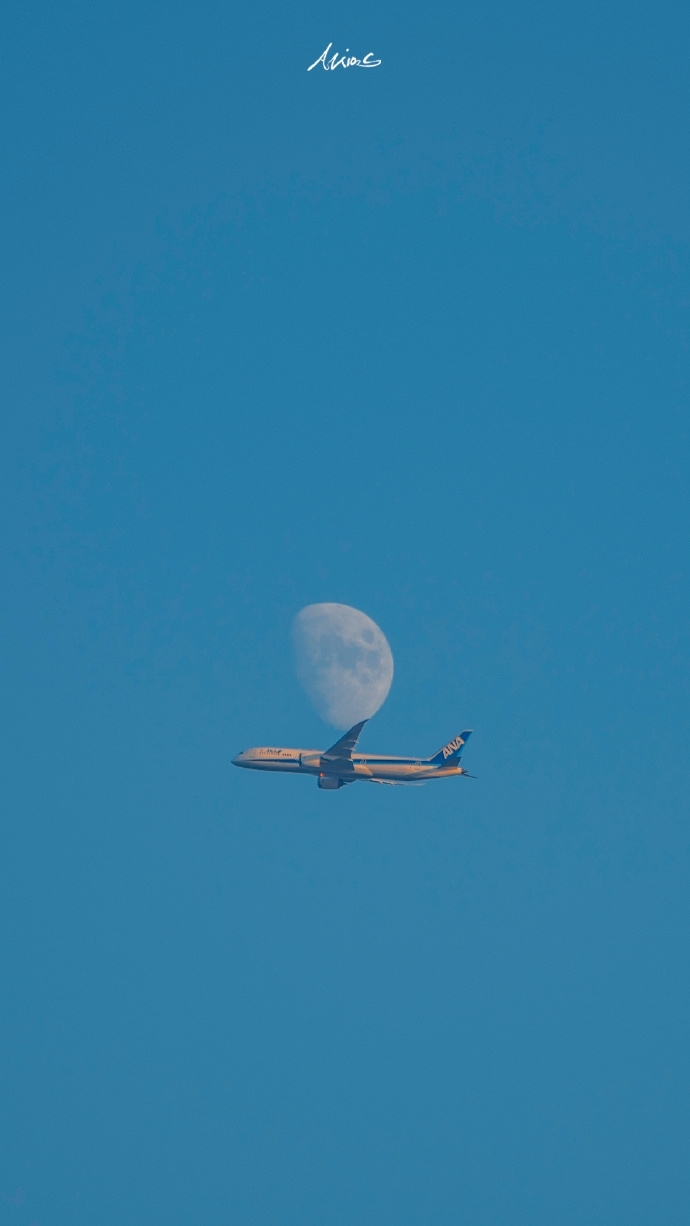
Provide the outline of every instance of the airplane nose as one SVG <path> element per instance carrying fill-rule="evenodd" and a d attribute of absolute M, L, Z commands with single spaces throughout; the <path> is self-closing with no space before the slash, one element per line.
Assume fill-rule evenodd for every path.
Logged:
<path fill-rule="evenodd" d="M 237 755 L 232 759 L 232 764 L 238 766 L 243 764 L 242 760 L 244 755 L 245 754 L 241 753 Z"/>

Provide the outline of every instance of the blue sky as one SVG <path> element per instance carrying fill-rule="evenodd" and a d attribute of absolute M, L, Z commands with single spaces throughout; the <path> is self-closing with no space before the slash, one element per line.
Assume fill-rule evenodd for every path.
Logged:
<path fill-rule="evenodd" d="M 192 6 L 146 3 L 116 7 L 6 5 L 2 20 L 2 516 L 2 856 L 0 860 L 0 1223 L 297 1226 L 507 1226 L 688 1222 L 688 322 L 690 211 L 687 6 L 677 4 L 480 6 Z M 382 626 L 396 659 L 392 692 L 361 740 L 364 751 L 430 754 L 465 726 L 476 729 L 464 762 L 477 777 L 408 790 L 356 787 L 320 794 L 312 782 L 232 770 L 237 751 L 261 743 L 328 745 L 333 738 L 297 685 L 290 652 L 290 621 L 307 602 L 354 604 Z M 305 72 L 328 42 L 383 59 L 376 71 Z"/>

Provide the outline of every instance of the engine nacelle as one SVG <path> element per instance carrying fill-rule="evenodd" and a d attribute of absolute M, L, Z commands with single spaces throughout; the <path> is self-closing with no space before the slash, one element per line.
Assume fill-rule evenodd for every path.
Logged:
<path fill-rule="evenodd" d="M 323 774 L 319 774 L 317 782 L 319 788 L 325 790 L 336 790 L 343 786 L 342 781 L 337 777 Z"/>

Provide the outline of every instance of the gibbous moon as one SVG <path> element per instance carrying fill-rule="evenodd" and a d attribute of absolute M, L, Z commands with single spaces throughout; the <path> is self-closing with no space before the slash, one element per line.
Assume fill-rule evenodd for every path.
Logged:
<path fill-rule="evenodd" d="M 390 690 L 394 669 L 392 653 L 383 633 L 373 620 L 355 608 L 338 603 L 320 603 L 304 607 L 293 620 L 293 633 L 297 676 L 319 715 L 329 724 L 343 730 L 372 715 L 381 707 Z"/>

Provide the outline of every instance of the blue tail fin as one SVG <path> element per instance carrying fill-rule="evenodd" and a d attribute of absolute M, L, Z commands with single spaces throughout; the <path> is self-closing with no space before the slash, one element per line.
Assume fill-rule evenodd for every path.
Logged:
<path fill-rule="evenodd" d="M 434 765 L 439 764 L 448 763 L 452 765 L 459 760 L 461 753 L 473 730 L 465 730 L 446 745 L 435 755 L 428 760 Z"/>

